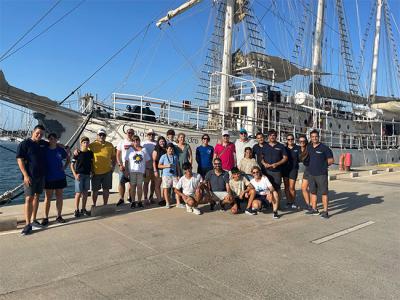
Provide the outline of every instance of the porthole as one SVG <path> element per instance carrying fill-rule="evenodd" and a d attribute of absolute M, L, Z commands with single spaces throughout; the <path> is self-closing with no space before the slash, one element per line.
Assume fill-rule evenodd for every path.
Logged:
<path fill-rule="evenodd" d="M 338 124 L 338 128 L 341 129 L 341 124 Z"/>
<path fill-rule="evenodd" d="M 332 128 L 333 124 L 332 126 L 332 123 L 329 123 L 329 127 Z"/>

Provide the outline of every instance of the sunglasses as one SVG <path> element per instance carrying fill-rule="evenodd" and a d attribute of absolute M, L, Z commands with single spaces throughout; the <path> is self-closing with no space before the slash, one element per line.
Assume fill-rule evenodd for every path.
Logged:
<path fill-rule="evenodd" d="M 220 163 L 214 163 L 214 166 L 219 166 L 223 164 Z"/>
<path fill-rule="evenodd" d="M 248 134 L 246 132 L 242 132 L 239 134 L 246 135 Z"/>
<path fill-rule="evenodd" d="M 131 131 L 132 132 L 127 132 L 128 135 L 133 135 L 135 133 Z"/>
<path fill-rule="evenodd" d="M 291 138 L 288 138 L 287 141 L 293 141 L 295 139 Z"/>
<path fill-rule="evenodd" d="M 260 174 L 260 172 L 258 171 L 253 171 L 252 174 Z"/>
<path fill-rule="evenodd" d="M 140 142 L 140 140 L 138 139 L 133 139 L 133 142 Z"/>
<path fill-rule="evenodd" d="M 98 134 L 100 136 L 104 136 L 105 138 L 106 134 L 102 133 Z"/>
<path fill-rule="evenodd" d="M 304 140 L 300 140 L 299 143 L 306 143 L 306 141 Z"/>
<path fill-rule="evenodd" d="M 211 140 L 209 138 L 205 137 L 203 137 L 202 140 Z"/>

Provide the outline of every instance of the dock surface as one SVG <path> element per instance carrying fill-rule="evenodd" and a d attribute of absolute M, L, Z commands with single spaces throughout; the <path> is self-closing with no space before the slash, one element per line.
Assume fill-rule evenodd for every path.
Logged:
<path fill-rule="evenodd" d="M 65 200 L 65 217 L 70 222 L 60 225 L 53 224 L 44 230 L 36 231 L 30 236 L 20 236 L 20 230 L 0 232 L 0 299 L 359 299 L 399 299 L 400 257 L 400 200 L 400 172 L 395 172 L 352 178 L 346 175 L 330 182 L 330 219 L 324 220 L 317 216 L 309 216 L 298 210 L 283 210 L 281 219 L 273 221 L 271 211 L 254 216 L 232 215 L 228 212 L 210 211 L 207 206 L 202 208 L 204 214 L 200 216 L 186 213 L 185 209 L 155 207 L 132 210 L 126 205 L 118 209 L 116 214 L 104 217 L 74 219 L 72 215 L 72 200 Z M 22 205 L 0 208 L 0 216 L 18 214 L 20 220 L 22 215 Z M 114 194 L 110 201 L 114 202 L 118 199 Z M 43 205 L 39 214 L 41 218 Z"/>

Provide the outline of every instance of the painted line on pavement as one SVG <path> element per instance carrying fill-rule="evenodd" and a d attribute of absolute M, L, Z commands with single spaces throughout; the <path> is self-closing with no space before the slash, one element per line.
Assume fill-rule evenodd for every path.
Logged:
<path fill-rule="evenodd" d="M 315 240 L 311 241 L 312 243 L 317 244 L 321 244 L 331 240 L 350 233 L 358 230 L 373 224 L 376 222 L 372 221 L 368 221 L 363 223 L 362 223 L 346 229 L 332 234 Z"/>

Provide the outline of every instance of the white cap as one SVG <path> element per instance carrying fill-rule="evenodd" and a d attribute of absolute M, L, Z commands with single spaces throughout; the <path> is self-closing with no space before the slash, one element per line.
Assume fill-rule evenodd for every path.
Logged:
<path fill-rule="evenodd" d="M 156 132 L 151 128 L 147 130 L 147 134 L 153 134 Z"/>
<path fill-rule="evenodd" d="M 106 130 L 103 128 L 102 128 L 98 130 L 97 132 L 98 136 L 100 134 L 105 134 L 106 136 Z"/>
<path fill-rule="evenodd" d="M 222 136 L 226 135 L 230 135 L 229 131 L 228 130 L 224 130 L 223 132 L 222 130 Z"/>

